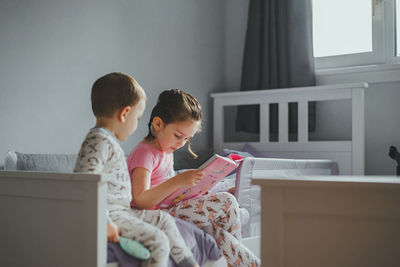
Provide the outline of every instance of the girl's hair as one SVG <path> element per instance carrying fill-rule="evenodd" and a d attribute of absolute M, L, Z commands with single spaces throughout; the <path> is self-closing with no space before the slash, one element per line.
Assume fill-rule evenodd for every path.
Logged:
<path fill-rule="evenodd" d="M 146 100 L 146 94 L 142 88 L 130 75 L 119 72 L 115 72 L 104 75 L 95 81 L 92 87 L 91 96 L 92 108 L 93 112 L 96 117 L 110 117 L 119 109 L 128 106 L 134 106 L 142 99 Z"/>
<path fill-rule="evenodd" d="M 187 120 L 200 121 L 202 120 L 202 111 L 201 106 L 197 99 L 191 95 L 178 89 L 172 89 L 164 91 L 159 95 L 157 103 L 151 112 L 151 116 L 148 124 L 149 132 L 145 139 L 149 141 L 156 138 L 154 134 L 152 127 L 152 122 L 155 117 L 160 117 L 164 124 L 185 121 Z M 188 140 L 188 149 L 189 153 L 196 157 L 198 156 L 192 151 L 191 147 L 190 140 Z"/>

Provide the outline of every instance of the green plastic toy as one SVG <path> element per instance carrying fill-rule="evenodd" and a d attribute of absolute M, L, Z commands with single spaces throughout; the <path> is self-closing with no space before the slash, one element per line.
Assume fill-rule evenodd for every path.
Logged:
<path fill-rule="evenodd" d="M 150 254 L 149 250 L 140 243 L 134 240 L 130 239 L 120 236 L 119 239 L 119 243 L 122 249 L 128 254 L 138 259 L 145 260 L 149 259 L 150 258 Z"/>

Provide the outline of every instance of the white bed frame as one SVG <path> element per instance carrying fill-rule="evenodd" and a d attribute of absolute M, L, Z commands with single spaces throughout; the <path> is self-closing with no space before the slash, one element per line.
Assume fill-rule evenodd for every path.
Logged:
<path fill-rule="evenodd" d="M 339 166 L 340 174 L 349 175 L 364 175 L 364 89 L 369 86 L 365 83 L 356 83 L 354 84 L 345 84 L 269 90 L 217 93 L 210 95 L 214 100 L 213 134 L 214 146 L 214 150 L 219 154 L 223 148 L 241 149 L 245 143 L 248 143 L 253 146 L 258 150 L 266 153 L 270 157 L 280 158 L 309 159 L 328 159 L 337 162 Z M 308 102 L 313 101 L 324 101 L 341 100 L 344 99 L 350 99 L 352 108 L 352 140 L 348 141 L 309 141 L 308 134 Z M 230 106 L 247 105 L 256 104 L 260 105 L 260 142 L 224 142 L 224 121 L 224 107 Z M 288 142 L 288 103 L 298 102 L 298 142 Z M 279 107 L 279 135 L 278 142 L 269 142 L 269 104 L 278 103 Z"/>
<path fill-rule="evenodd" d="M 338 163 L 340 173 L 350 175 L 364 175 L 364 89 L 369 86 L 365 83 L 357 83 L 353 84 L 345 84 L 282 89 L 234 92 L 215 93 L 210 96 L 214 99 L 213 133 L 214 151 L 221 154 L 223 148 L 241 150 L 246 143 L 250 144 L 258 151 L 271 158 L 308 159 L 322 159 L 331 160 Z M 308 134 L 308 102 L 319 101 L 346 100 L 351 99 L 351 117 L 352 121 L 350 141 L 309 141 Z M 230 142 L 224 140 L 224 133 L 225 119 L 224 108 L 230 106 L 238 106 L 241 105 L 260 105 L 260 130 L 258 142 Z M 298 103 L 298 141 L 289 143 L 288 124 L 288 103 Z M 278 142 L 270 142 L 269 133 L 269 104 L 278 104 Z M 260 235 L 246 239 L 252 242 L 254 250 L 261 251 L 264 256 L 264 248 L 260 248 Z M 262 263 L 266 266 L 277 266 L 279 265 Z M 265 226 L 262 221 L 262 234 Z"/>
<path fill-rule="evenodd" d="M 0 233 L 1 239 L 0 252 L 1 266 L 20 267 L 26 266 L 93 267 L 112 267 L 119 265 L 115 263 L 106 263 L 107 250 L 106 237 L 106 220 L 104 211 L 106 206 L 106 176 L 94 174 L 34 172 L 22 171 L 0 171 L 0 209 L 1 213 L 0 226 Z M 205 266 L 212 267 L 226 266 L 226 261 L 222 256 L 217 262 L 208 261 Z"/>

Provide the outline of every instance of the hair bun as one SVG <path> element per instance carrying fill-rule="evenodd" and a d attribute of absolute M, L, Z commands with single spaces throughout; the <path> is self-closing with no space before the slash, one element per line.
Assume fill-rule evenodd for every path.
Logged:
<path fill-rule="evenodd" d="M 166 90 L 161 93 L 158 98 L 158 103 L 163 103 L 176 102 L 177 97 L 178 98 L 182 98 L 182 91 L 178 89 L 169 89 L 171 90 Z"/>

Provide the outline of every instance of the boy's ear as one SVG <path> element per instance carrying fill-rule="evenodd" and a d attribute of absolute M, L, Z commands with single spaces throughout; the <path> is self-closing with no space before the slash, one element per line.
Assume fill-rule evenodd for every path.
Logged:
<path fill-rule="evenodd" d="M 152 125 L 155 131 L 158 131 L 162 129 L 164 124 L 163 123 L 162 119 L 160 117 L 156 116 L 153 118 Z"/>
<path fill-rule="evenodd" d="M 124 123 L 126 120 L 128 115 L 131 110 L 131 107 L 129 106 L 125 106 L 127 107 L 122 108 L 119 114 L 119 118 L 120 122 Z"/>

